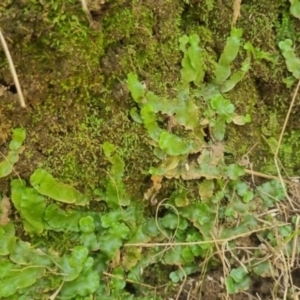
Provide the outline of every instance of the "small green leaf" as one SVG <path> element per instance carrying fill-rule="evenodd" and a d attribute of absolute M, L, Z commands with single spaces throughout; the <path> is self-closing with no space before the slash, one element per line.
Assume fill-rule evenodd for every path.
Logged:
<path fill-rule="evenodd" d="M 235 289 L 235 284 L 233 278 L 231 277 L 227 277 L 225 281 L 225 283 L 228 294 L 233 294 L 237 291 Z"/>
<path fill-rule="evenodd" d="M 76 246 L 73 250 L 70 257 L 69 262 L 71 267 L 75 267 L 79 265 L 81 265 L 87 260 L 89 251 L 88 250 L 88 249 L 83 246 L 79 245 L 81 246 Z"/>
<path fill-rule="evenodd" d="M 184 275 L 182 271 L 181 273 L 178 269 L 177 271 L 174 271 L 170 273 L 169 277 L 173 283 L 177 283 L 183 279 L 185 275 L 185 273 Z M 183 274 L 182 275 L 182 276 L 179 275 Z"/>
<path fill-rule="evenodd" d="M 243 125 L 247 123 L 251 122 L 251 116 L 248 114 L 244 115 L 246 116 L 241 116 L 237 115 L 233 116 L 232 119 L 233 123 L 237 125 Z"/>
<path fill-rule="evenodd" d="M 159 141 L 159 145 L 161 149 L 165 151 L 168 155 L 175 156 L 186 154 L 191 150 L 191 146 L 186 142 L 184 141 L 179 137 L 173 134 L 166 131 L 163 131 L 160 136 Z"/>
<path fill-rule="evenodd" d="M 142 83 L 138 80 L 138 76 L 136 74 L 130 73 L 127 77 L 127 81 L 128 87 L 135 102 L 140 103 L 142 102 L 145 92 L 145 89 Z"/>
<path fill-rule="evenodd" d="M 177 270 L 170 273 L 169 277 L 172 281 L 173 283 L 177 283 L 182 280 L 187 276 L 194 273 L 199 271 L 199 267 L 194 265 L 190 265 L 192 266 L 186 266 L 182 268 Z"/>
<path fill-rule="evenodd" d="M 14 165 L 19 159 L 19 155 L 22 149 L 21 147 L 20 149 L 16 150 L 11 150 L 2 162 L 0 162 L 0 178 L 4 177 L 8 175 L 12 172 Z"/>
<path fill-rule="evenodd" d="M 131 108 L 130 113 L 131 118 L 136 122 L 142 124 L 143 122 L 142 118 L 141 117 L 138 112 L 136 107 L 132 107 L 134 108 Z"/>
<path fill-rule="evenodd" d="M 16 208 L 19 212 L 23 220 L 25 231 L 32 233 L 41 233 L 44 228 L 44 222 L 43 218 L 45 212 L 46 204 L 45 200 L 43 196 L 37 193 L 34 189 L 26 187 L 24 181 L 16 180 L 11 181 L 11 198 Z"/>
<path fill-rule="evenodd" d="M 19 155 L 22 151 L 22 147 L 21 147 L 24 140 L 25 140 L 26 134 L 25 130 L 21 128 L 18 128 L 13 130 L 13 136 L 11 141 L 9 145 L 10 150 L 8 154 L 2 162 L 0 162 L 0 178 L 4 177 L 8 175 L 12 172 L 14 164 L 19 160 Z"/>
<path fill-rule="evenodd" d="M 13 130 L 13 136 L 12 140 L 9 145 L 9 149 L 12 150 L 18 150 L 22 145 L 26 137 L 26 133 L 25 129 L 21 128 L 17 128 Z"/>
<path fill-rule="evenodd" d="M 213 126 L 213 132 L 215 137 L 218 141 L 222 141 L 224 139 L 226 126 L 226 118 L 222 116 L 218 116 Z"/>
<path fill-rule="evenodd" d="M 253 268 L 254 273 L 261 277 L 271 277 L 274 272 L 273 267 L 270 261 L 271 260 L 266 260 L 262 262 L 260 262 L 256 265 Z"/>
<path fill-rule="evenodd" d="M 267 207 L 271 207 L 274 206 L 277 201 L 281 201 L 285 198 L 285 194 L 284 189 L 281 184 L 279 180 L 272 180 L 272 181 L 264 183 L 257 188 L 258 193 Z"/>
<path fill-rule="evenodd" d="M 215 84 L 219 85 L 223 84 L 226 79 L 230 76 L 231 72 L 230 65 L 236 57 L 238 53 L 240 45 L 240 39 L 243 33 L 242 29 L 233 28 L 231 31 L 230 35 L 227 39 L 225 47 L 222 53 L 218 62 L 216 73 Z"/>
<path fill-rule="evenodd" d="M 160 221 L 161 223 L 165 228 L 174 229 L 178 228 L 179 224 L 179 216 L 172 213 L 167 213 Z"/>
<path fill-rule="evenodd" d="M 282 236 L 283 237 L 289 237 L 293 231 L 292 227 L 290 226 L 280 226 L 278 229 L 278 230 Z"/>
<path fill-rule="evenodd" d="M 0 262 L 0 278 L 3 279 L 1 278 L 9 277 L 9 275 L 12 269 L 14 269 L 14 267 L 15 265 L 10 262 L 9 259 L 1 259 Z"/>
<path fill-rule="evenodd" d="M 212 203 L 219 203 L 224 197 L 224 192 L 222 191 L 217 191 L 212 197 L 211 199 L 210 199 Z"/>
<path fill-rule="evenodd" d="M 67 281 L 72 281 L 77 278 L 82 270 L 82 265 L 80 264 L 73 266 L 70 265 L 70 258 L 65 255 L 61 258 L 60 258 L 58 262 L 60 267 L 65 275 L 66 275 L 64 280 Z"/>
<path fill-rule="evenodd" d="M 66 211 L 61 209 L 55 204 L 50 204 L 46 209 L 44 218 L 48 225 L 52 230 L 59 231 L 72 231 L 76 232 L 80 231 L 79 226 L 79 221 L 82 217 L 82 213 L 74 210 L 69 209 Z"/>
<path fill-rule="evenodd" d="M 96 292 L 100 284 L 100 280 L 99 276 L 96 271 L 94 271 L 90 270 L 90 271 L 79 275 L 76 279 L 68 282 L 65 282 L 59 295 L 64 299 L 76 299 L 74 298 L 79 299 L 79 298 L 75 296 L 78 295 L 82 297 L 86 297 L 91 298 L 89 296 Z"/>
<path fill-rule="evenodd" d="M 187 129 L 194 130 L 197 126 L 199 122 L 199 109 L 193 101 L 189 100 L 184 102 L 177 105 L 176 106 L 174 110 L 176 121 Z"/>
<path fill-rule="evenodd" d="M 49 197 L 55 200 L 60 201 L 66 203 L 73 203 L 79 205 L 85 205 L 88 201 L 87 197 L 72 187 L 60 182 L 53 177 L 50 173 L 43 169 L 38 169 L 30 176 L 30 182 L 35 189 L 41 194 Z"/>
<path fill-rule="evenodd" d="M 112 153 L 116 151 L 116 147 L 112 144 L 108 142 L 104 142 L 102 146 L 104 153 L 104 155 L 108 158 L 110 158 Z"/>
<path fill-rule="evenodd" d="M 162 130 L 158 125 L 156 121 L 156 117 L 155 112 L 153 108 L 150 104 L 146 104 L 141 110 L 141 119 L 142 119 L 150 137 L 155 141 L 158 141 L 159 139 L 160 133 L 161 135 Z"/>
<path fill-rule="evenodd" d="M 228 177 L 232 180 L 237 180 L 237 179 L 245 174 L 244 168 L 236 164 L 232 164 L 227 167 L 227 171 L 226 173 Z"/>
<path fill-rule="evenodd" d="M 45 270 L 46 269 L 42 267 L 26 268 L 22 269 L 17 266 L 16 265 L 13 271 L 12 269 L 9 275 L 1 280 L 0 285 L 0 296 L 2 299 L 16 294 L 17 290 L 31 286 L 35 283 L 37 279 L 44 275 Z"/>
<path fill-rule="evenodd" d="M 240 267 L 234 269 L 232 269 L 230 273 L 230 277 L 233 278 L 234 281 L 238 283 L 239 283 L 243 281 L 245 276 L 249 274 L 248 273 L 244 268 Z"/>
<path fill-rule="evenodd" d="M 185 191 L 179 191 L 181 192 L 177 192 L 175 196 L 175 203 L 177 207 L 181 207 L 189 205 L 189 203 L 190 203 L 188 198 L 187 197 L 187 192 Z"/>
<path fill-rule="evenodd" d="M 90 232 L 88 233 L 82 233 L 80 236 L 80 242 L 83 246 L 92 251 L 100 250 L 99 249 L 99 245 L 96 234 L 94 232 Z"/>
<path fill-rule="evenodd" d="M 235 109 L 233 104 L 227 99 L 226 99 L 220 94 L 211 99 L 210 106 L 219 114 L 222 115 L 229 115 L 233 113 Z"/>
<path fill-rule="evenodd" d="M 235 184 L 236 191 L 237 189 L 237 194 L 242 197 L 244 202 L 248 202 L 252 200 L 254 196 L 252 191 L 251 191 L 249 187 L 245 182 L 240 181 Z"/>
<path fill-rule="evenodd" d="M 298 0 L 291 0 L 290 13 L 295 17 L 299 19 L 300 19 L 300 1 Z"/>
<path fill-rule="evenodd" d="M 230 37 L 228 38 L 227 39 L 225 48 L 220 59 L 221 62 L 223 63 L 227 62 L 226 63 L 232 62 L 236 57 L 238 53 L 240 41 L 241 36 L 242 38 L 243 30 L 240 28 L 232 28 L 231 32 L 230 33 Z"/>
<path fill-rule="evenodd" d="M 182 60 L 181 79 L 183 88 L 186 88 L 190 82 L 194 82 L 197 86 L 201 86 L 205 73 L 205 64 L 203 59 L 202 50 L 199 46 L 200 40 L 198 34 L 193 34 L 188 37 L 184 36 L 179 39 L 180 45 L 180 49 L 184 52 L 184 56 Z M 191 44 L 187 47 L 186 47 L 188 43 Z"/>
<path fill-rule="evenodd" d="M 90 233 L 95 231 L 95 227 L 94 220 L 91 216 L 87 216 L 80 219 L 79 223 L 80 227 L 80 230 L 85 233 Z"/>
<path fill-rule="evenodd" d="M 293 45 L 293 41 L 289 39 L 285 39 L 284 41 L 279 42 L 279 47 L 281 50 L 284 57 L 286 61 L 287 69 L 292 73 L 295 78 L 300 79 L 300 60 L 296 55 L 294 51 Z"/>
<path fill-rule="evenodd" d="M 121 223 L 116 223 L 111 226 L 108 231 L 108 233 L 109 235 L 123 239 L 125 239 L 128 235 L 130 231 L 129 227 L 124 224 L 125 223 L 119 222 Z"/>
<path fill-rule="evenodd" d="M 195 258 L 193 251 L 192 253 L 192 249 L 189 247 L 184 247 L 182 250 L 181 254 L 186 264 L 189 263 L 193 262 L 194 260 L 194 256 Z"/>
<path fill-rule="evenodd" d="M 240 70 L 231 75 L 229 79 L 228 79 L 222 84 L 221 89 L 222 94 L 231 90 L 235 87 L 237 83 L 241 81 L 250 68 L 250 56 L 248 56 L 244 62 L 243 61 L 242 66 Z"/>
<path fill-rule="evenodd" d="M 177 246 L 168 250 L 165 254 L 163 258 L 163 262 L 166 264 L 171 265 L 184 265 L 185 263 L 185 262 L 181 254 L 182 252 L 183 247 L 181 246 Z"/>
<path fill-rule="evenodd" d="M 99 239 L 100 245 L 100 249 L 108 258 L 112 259 L 116 254 L 119 249 L 122 245 L 122 239 L 118 237 L 116 237 L 112 235 L 106 234 Z"/>
<path fill-rule="evenodd" d="M 182 216 L 186 218 L 192 222 L 196 222 L 202 225 L 209 222 L 213 219 L 214 219 L 214 214 L 206 204 L 202 203 L 196 203 L 178 209 Z"/>
<path fill-rule="evenodd" d="M 0 227 L 0 256 L 4 256 L 8 255 L 14 250 L 16 243 L 16 236 L 14 235 L 8 234 L 10 233 L 5 232 L 5 230 Z M 1 279 L 1 275 L 0 277 Z"/>
<path fill-rule="evenodd" d="M 226 278 L 225 285 L 226 283 L 227 292 L 230 294 L 236 293 L 248 289 L 251 283 L 251 279 L 250 277 L 244 268 L 240 267 L 231 270 L 229 278 Z"/>
<path fill-rule="evenodd" d="M 199 190 L 199 194 L 201 198 L 201 200 L 205 202 L 210 200 L 214 192 L 214 181 L 212 180 L 203 180 L 198 186 Z"/>
<path fill-rule="evenodd" d="M 114 178 L 119 179 L 121 179 L 124 173 L 125 168 L 125 164 L 123 160 L 120 156 L 116 155 L 115 155 L 110 158 L 110 161 L 112 165 L 111 171 Z"/>
<path fill-rule="evenodd" d="M 186 44 L 187 45 L 189 41 L 189 37 L 186 35 L 184 35 L 180 37 L 179 40 L 180 47 L 179 47 L 182 52 L 185 52 L 186 48 Z"/>
<path fill-rule="evenodd" d="M 102 225 L 104 228 L 108 228 L 112 226 L 117 223 L 118 223 L 119 220 L 123 219 L 123 215 L 121 210 L 114 210 L 110 212 L 103 215 L 101 218 Z"/>
<path fill-rule="evenodd" d="M 113 289 L 119 291 L 123 289 L 126 285 L 126 280 L 124 278 L 124 270 L 121 268 L 115 268 L 113 272 L 114 277 L 113 278 L 111 284 Z"/>
<path fill-rule="evenodd" d="M 30 263 L 34 256 L 34 252 L 32 248 L 31 247 L 30 243 L 19 240 L 18 240 L 15 245 L 14 249 L 11 252 L 10 256 L 10 260 L 17 264 L 21 265 L 25 265 L 30 264 Z"/>

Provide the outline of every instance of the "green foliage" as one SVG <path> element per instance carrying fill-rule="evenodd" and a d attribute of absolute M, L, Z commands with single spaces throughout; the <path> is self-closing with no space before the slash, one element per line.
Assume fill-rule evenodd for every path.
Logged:
<path fill-rule="evenodd" d="M 279 47 L 281 50 L 284 57 L 286 61 L 287 68 L 293 75 L 296 79 L 300 79 L 300 70 L 299 63 L 300 65 L 300 60 L 296 55 L 292 46 L 293 46 L 293 41 L 289 39 L 285 39 L 284 41 L 279 42 Z"/>
<path fill-rule="evenodd" d="M 295 17 L 299 19 L 300 19 L 300 1 L 298 0 L 294 0 L 290 1 L 291 3 L 290 9 L 290 13 Z"/>
<path fill-rule="evenodd" d="M 25 130 L 21 128 L 17 128 L 13 130 L 13 134 L 12 139 L 9 145 L 9 150 L 8 154 L 4 159 L 4 160 L 0 162 L 0 178 L 4 177 L 10 174 L 13 170 L 14 165 L 19 159 L 19 154 L 23 151 L 22 144 L 25 140 L 26 134 Z"/>
<path fill-rule="evenodd" d="M 239 116 L 234 113 L 235 108 L 229 99 L 225 98 L 222 93 L 230 90 L 239 82 L 250 67 L 250 56 L 243 64 L 241 70 L 231 75 L 231 66 L 238 54 L 240 46 L 241 30 L 234 28 L 228 38 L 223 52 L 217 64 L 215 80 L 208 84 L 204 84 L 206 51 L 199 46 L 200 40 L 198 35 L 183 36 L 179 41 L 180 47 L 183 53 L 181 79 L 177 89 L 177 98 L 169 99 L 157 96 L 152 92 L 147 90 L 146 86 L 138 80 L 137 74 L 129 73 L 127 80 L 128 87 L 134 100 L 138 104 L 140 112 L 135 108 L 131 110 L 131 115 L 138 123 L 143 123 L 153 141 L 151 143 L 155 148 L 155 154 L 164 161 L 158 168 L 151 167 L 149 172 L 153 175 L 163 175 L 167 177 L 179 177 L 192 179 L 204 177 L 209 178 L 215 178 L 226 175 L 218 168 L 217 163 L 211 161 L 211 155 L 203 148 L 212 146 L 204 141 L 203 129 L 209 127 L 211 134 L 210 139 L 224 140 L 226 132 L 226 124 L 233 122 L 239 126 L 251 121 L 250 115 Z M 189 154 L 202 152 L 197 164 L 189 165 L 187 158 Z M 166 130 L 159 125 L 161 113 L 168 116 L 170 129 Z M 206 110 L 200 109 L 203 104 L 197 101 L 198 97 L 203 97 L 207 104 Z M 192 89 L 191 83 L 197 87 Z M 185 165 L 186 171 L 181 167 Z"/>
<path fill-rule="evenodd" d="M 230 66 L 233 61 L 234 61 L 238 54 L 240 46 L 240 39 L 243 33 L 242 29 L 233 28 L 231 31 L 230 37 L 227 38 L 227 42 L 218 62 L 217 67 L 216 73 L 215 82 L 218 85 L 222 85 L 229 77 L 231 73 L 231 69 Z"/>
<path fill-rule="evenodd" d="M 109 207 L 117 209 L 121 206 L 128 206 L 130 203 L 130 199 L 127 197 L 122 179 L 124 174 L 124 170 L 125 164 L 121 157 L 117 154 L 112 154 L 117 151 L 113 144 L 106 142 L 103 145 L 103 150 L 106 157 L 112 165 L 107 186 L 106 187 L 106 191 L 102 193 L 102 195 L 106 202 Z"/>
<path fill-rule="evenodd" d="M 166 131 L 163 131 L 160 136 L 158 143 L 159 147 L 163 150 L 164 150 L 167 155 L 174 156 L 183 155 L 189 153 L 191 149 L 191 146 L 186 142 L 177 136 Z"/>
<path fill-rule="evenodd" d="M 282 201 L 285 197 L 284 187 L 282 185 L 278 180 L 272 180 L 274 181 L 267 182 L 259 186 L 257 190 L 264 203 L 265 207 L 270 207 L 274 206 L 277 201 Z"/>
<path fill-rule="evenodd" d="M 86 205 L 88 198 L 72 187 L 68 185 L 64 184 L 60 182 L 44 169 L 38 169 L 30 176 L 30 182 L 33 187 L 41 194 L 49 197 L 55 200 L 62 202 L 71 204 L 72 203 L 79 205 Z"/>
<path fill-rule="evenodd" d="M 227 171 L 226 173 L 231 180 L 237 180 L 239 177 L 244 175 L 245 173 L 244 174 L 244 169 L 238 165 L 236 164 L 232 164 L 228 166 Z"/>
<path fill-rule="evenodd" d="M 23 220 L 24 228 L 27 232 L 32 233 L 42 233 L 44 229 L 44 221 L 43 219 L 46 207 L 46 203 L 44 197 L 35 190 L 31 188 L 26 187 L 25 182 L 18 180 L 13 180 L 11 183 L 11 198 L 14 205 L 20 214 Z"/>
<path fill-rule="evenodd" d="M 190 82 L 194 82 L 197 86 L 201 86 L 202 84 L 205 73 L 205 66 L 202 54 L 203 50 L 199 46 L 200 40 L 198 34 L 193 34 L 189 36 L 184 36 L 179 39 L 180 47 L 181 51 L 184 52 L 184 56 L 182 60 L 182 64 L 181 77 L 183 85 L 187 87 Z M 190 43 L 189 47 L 186 46 Z"/>
<path fill-rule="evenodd" d="M 251 279 L 247 271 L 242 268 L 243 267 L 237 267 L 239 268 L 232 269 L 229 277 L 227 277 L 225 282 L 226 284 L 227 291 L 229 294 L 233 294 L 248 289 L 251 283 Z"/>
<path fill-rule="evenodd" d="M 45 211 L 45 213 L 44 218 L 49 228 L 50 229 L 58 232 L 62 231 L 64 232 L 71 231 L 78 232 L 79 230 L 79 225 L 78 223 L 81 217 L 82 217 L 82 213 L 72 209 L 70 209 L 66 211 L 62 209 L 56 204 L 52 204 L 48 205 Z"/>
<path fill-rule="evenodd" d="M 257 59 L 273 61 L 267 53 L 250 45 L 246 46 L 247 55 L 239 70 L 234 72 L 241 47 L 242 29 L 233 28 L 220 57 L 215 63 L 215 72 L 210 83 L 206 78 L 208 55 L 206 48 L 197 34 L 183 36 L 179 41 L 179 47 L 183 53 L 181 78 L 176 89 L 177 95 L 170 98 L 159 96 L 148 90 L 145 83 L 140 82 L 136 74 L 130 73 L 127 79 L 128 88 L 136 105 L 130 112 L 132 118 L 145 127 L 153 145 L 158 164 L 145 173 L 152 175 L 153 185 L 147 192 L 152 192 L 150 205 L 139 199 L 130 199 L 127 194 L 128 180 L 132 185 L 131 174 L 127 174 L 122 150 L 108 142 L 104 142 L 100 150 L 110 164 L 109 170 L 104 170 L 107 176 L 101 179 L 102 185 L 95 192 L 97 199 L 91 199 L 71 186 L 61 183 L 44 169 L 37 169 L 30 178 L 31 188 L 22 180 L 11 180 L 11 199 L 20 219 L 16 229 L 12 222 L 0 226 L 0 297 L 10 299 L 34 299 L 42 294 L 45 298 L 70 299 L 158 299 L 154 292 L 142 298 L 126 291 L 126 278 L 144 284 L 143 272 L 152 272 L 156 265 L 171 266 L 169 277 L 172 283 L 178 283 L 188 275 L 203 272 L 203 266 L 198 263 L 205 261 L 208 268 L 218 263 L 219 241 L 230 250 L 225 263 L 232 263 L 234 257 L 241 257 L 234 242 L 241 236 L 245 237 L 257 230 L 263 231 L 259 238 L 268 240 L 273 247 L 280 245 L 278 236 L 288 244 L 296 234 L 294 230 L 295 223 L 264 231 L 265 224 L 273 224 L 278 221 L 267 212 L 286 196 L 279 181 L 266 182 L 257 187 L 244 180 L 245 169 L 237 163 L 228 162 L 224 156 L 224 147 L 227 124 L 243 125 L 251 121 L 250 115 L 240 116 L 235 113 L 236 106 L 225 93 L 232 90 L 239 83 L 250 68 L 250 53 Z M 274 273 L 269 260 L 262 260 L 260 254 L 245 267 L 234 265 L 225 281 L 227 292 L 233 294 L 248 289 L 251 282 L 250 271 L 262 277 Z M 171 181 L 173 193 L 157 207 L 156 213 L 147 208 L 160 199 L 161 182 L 154 181 L 161 176 L 176 179 Z M 290 71 L 298 76 L 297 59 L 292 50 L 292 43 L 284 41 L 280 45 Z M 53 22 L 61 34 L 67 36 L 70 32 L 64 30 L 65 20 L 78 27 L 79 37 L 84 39 L 78 19 L 60 14 Z M 14 152 L 15 157 L 8 162 L 15 162 L 25 137 L 25 131 L 15 131 L 9 153 Z M 167 242 L 171 244 L 171 248 L 130 246 L 129 243 L 152 243 Z M 12 170 L 5 165 L 1 174 L 9 174 Z M 167 188 L 163 194 L 170 193 Z M 135 284 L 136 292 L 140 288 Z M 50 5 L 57 5 L 55 0 Z M 143 290 L 142 295 L 149 294 Z"/>

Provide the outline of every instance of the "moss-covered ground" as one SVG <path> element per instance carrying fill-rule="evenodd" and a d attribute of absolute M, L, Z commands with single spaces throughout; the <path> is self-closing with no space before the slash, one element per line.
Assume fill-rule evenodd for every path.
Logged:
<path fill-rule="evenodd" d="M 82 9 L 81 1 L 73 0 L 29 1 L 15 0 L 5 0 L 0 3 L 0 25 L 9 47 L 24 94 L 27 107 L 23 109 L 19 107 L 16 90 L 4 52 L 0 50 L 0 151 L 4 156 L 14 128 L 21 127 L 26 129 L 27 136 L 22 154 L 11 175 L 0 179 L 0 195 L 10 195 L 10 180 L 17 175 L 27 181 L 36 168 L 44 168 L 56 178 L 89 195 L 91 199 L 99 197 L 96 191 L 105 186 L 110 165 L 104 154 L 102 146 L 104 142 L 113 143 L 125 164 L 123 180 L 130 198 L 144 203 L 144 193 L 152 185 L 148 172 L 150 166 L 157 165 L 160 161 L 153 153 L 150 139 L 144 127 L 133 120 L 129 111 L 136 106 L 126 84 L 127 73 L 135 72 L 148 89 L 162 96 L 174 97 L 176 85 L 179 81 L 182 55 L 178 45 L 179 38 L 183 35 L 198 34 L 207 54 L 205 81 L 210 82 L 214 75 L 214 63 L 221 54 L 230 31 L 233 14 L 233 2 L 221 0 L 120 0 L 90 1 L 89 7 L 92 18 L 91 23 Z M 252 61 L 250 69 L 241 82 L 228 94 L 238 113 L 251 115 L 252 122 L 243 126 L 228 125 L 225 140 L 225 155 L 229 164 L 239 161 L 247 154 L 254 171 L 274 175 L 278 174 L 274 165 L 271 142 L 279 136 L 295 85 L 295 81 L 287 69 L 277 43 L 287 38 L 294 40 L 296 54 L 300 56 L 300 21 L 290 15 L 288 1 L 253 0 L 241 2 L 241 14 L 235 26 L 243 29 L 243 42 L 249 41 L 255 46 L 257 55 Z M 300 171 L 299 124 L 299 105 L 295 104 L 280 149 L 280 158 L 289 176 L 298 176 Z M 168 280 L 168 274 L 174 269 L 166 270 L 158 264 L 144 275 L 150 285 L 163 286 Z M 174 188 L 183 185 L 181 181 L 171 180 L 164 183 L 161 198 L 170 196 Z M 177 294 L 179 286 L 165 286 L 158 290 L 164 300 Z M 212 295 L 211 289 L 207 283 L 202 290 L 203 299 L 222 299 Z M 245 52 L 241 51 L 233 66 L 237 69 L 244 57 Z M 153 204 L 145 205 L 146 215 L 155 215 Z M 93 211 L 102 210 L 101 205 L 96 201 L 90 205 Z M 55 234 L 48 237 L 53 244 L 60 244 Z M 188 297 L 187 285 L 180 299 L 197 299 Z M 257 285 L 251 292 L 264 293 L 264 289 Z M 221 276 L 216 269 L 212 276 Z M 160 123 L 167 120 L 161 115 Z M 270 293 L 264 299 L 269 299 Z"/>

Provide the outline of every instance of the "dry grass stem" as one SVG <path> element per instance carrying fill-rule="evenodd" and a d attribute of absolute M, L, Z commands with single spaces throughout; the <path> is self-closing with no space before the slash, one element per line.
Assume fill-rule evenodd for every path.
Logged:
<path fill-rule="evenodd" d="M 212 240 L 203 241 L 191 242 L 183 242 L 163 243 L 128 243 L 124 244 L 124 247 L 142 247 L 146 248 L 153 247 L 177 246 L 183 246 L 200 245 L 212 243 L 222 243 L 234 240 L 243 237 L 248 236 L 254 233 L 283 226 L 291 225 L 288 223 L 282 223 L 284 224 L 279 224 L 271 226 L 262 227 L 254 230 L 252 230 L 243 234 L 236 235 L 229 238 Z"/>
<path fill-rule="evenodd" d="M 293 267 L 295 263 L 295 259 L 297 251 L 298 240 L 298 236 L 299 226 L 300 218 L 298 215 L 296 218 L 295 226 L 295 230 L 296 234 L 294 235 L 293 244 L 291 259 L 290 266 Z"/>
<path fill-rule="evenodd" d="M 184 275 L 184 279 L 181 285 L 180 286 L 180 287 L 175 300 L 179 300 L 181 294 L 184 286 L 187 280 L 187 276 L 186 273 L 182 267 L 182 266 L 179 265 L 180 270 L 182 271 Z"/>
<path fill-rule="evenodd" d="M 4 51 L 9 64 L 10 70 L 13 77 L 14 82 L 16 87 L 19 98 L 19 100 L 21 107 L 25 108 L 26 106 L 24 98 L 22 91 L 14 65 L 6 42 L 1 29 L 0 27 L 0 39 L 2 47 Z"/>
<path fill-rule="evenodd" d="M 7 225 L 10 221 L 9 214 L 10 216 L 11 210 L 11 204 L 10 200 L 7 196 L 3 196 L 3 197 L 0 203 L 0 225 Z"/>
<path fill-rule="evenodd" d="M 9 162 L 6 156 L 1 152 L 0 151 L 0 156 L 2 156 L 7 163 L 11 166 L 12 170 L 16 175 L 18 178 L 21 183 L 22 181 L 22 180 L 18 172 L 14 169 L 13 165 Z"/>
<path fill-rule="evenodd" d="M 240 17 L 240 12 L 241 4 L 242 0 L 235 0 L 233 6 L 233 13 L 232 26 L 235 26 L 236 23 L 238 18 Z"/>
<path fill-rule="evenodd" d="M 282 181 L 281 180 L 285 183 L 289 184 L 293 184 L 293 182 L 289 180 L 282 178 L 280 180 L 280 177 L 262 173 L 247 169 L 245 169 L 245 173 L 249 174 L 250 175 L 259 177 L 269 179 L 274 179 L 278 180 Z"/>
<path fill-rule="evenodd" d="M 86 0 L 81 0 L 82 8 L 86 15 L 88 20 L 89 20 L 90 24 L 93 22 L 91 14 L 88 8 L 88 1 Z"/>
<path fill-rule="evenodd" d="M 286 129 L 287 124 L 290 117 L 291 112 L 295 102 L 296 98 L 297 95 L 300 87 L 300 80 L 299 80 L 292 98 L 287 114 L 282 128 L 281 133 L 279 137 L 278 144 L 275 153 L 275 158 L 279 157 L 278 156 L 279 151 L 281 144 L 284 133 Z"/>

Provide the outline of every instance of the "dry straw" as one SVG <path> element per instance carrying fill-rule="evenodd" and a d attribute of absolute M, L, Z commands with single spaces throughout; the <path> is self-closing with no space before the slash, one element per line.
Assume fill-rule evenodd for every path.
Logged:
<path fill-rule="evenodd" d="M 4 51 L 9 64 L 10 70 L 13 77 L 14 82 L 16 87 L 19 98 L 19 100 L 21 107 L 25 108 L 26 106 L 24 98 L 20 85 L 16 71 L 14 66 L 13 61 L 10 54 L 8 47 L 2 32 L 1 27 L 0 30 L 0 39 L 2 47 Z"/>

